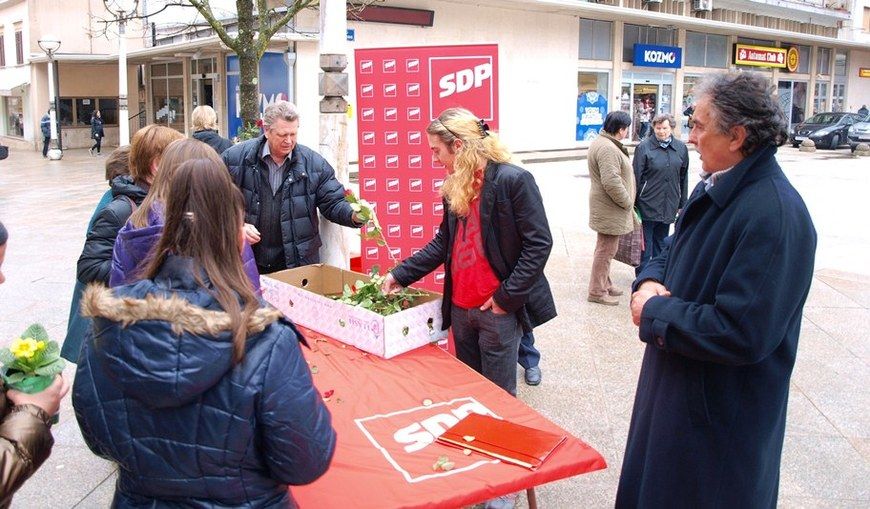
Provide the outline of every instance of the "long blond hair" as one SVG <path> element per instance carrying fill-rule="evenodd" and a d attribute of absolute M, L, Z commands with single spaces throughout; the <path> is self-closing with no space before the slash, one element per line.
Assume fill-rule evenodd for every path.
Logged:
<path fill-rule="evenodd" d="M 159 163 L 156 177 L 145 198 L 137 210 L 131 215 L 130 220 L 133 226 L 137 228 L 142 228 L 148 225 L 148 219 L 149 211 L 156 205 L 161 207 L 165 206 L 166 197 L 168 193 L 169 183 L 178 167 L 186 161 L 194 159 L 203 159 L 208 160 L 215 164 L 222 164 L 222 160 L 210 146 L 198 140 L 183 138 L 170 143 L 163 152 Z"/>
<path fill-rule="evenodd" d="M 479 196 L 483 180 L 483 172 L 488 162 L 503 163 L 510 162 L 512 156 L 510 152 L 493 132 L 489 131 L 487 126 L 470 111 L 463 108 L 451 108 L 442 112 L 437 119 L 432 121 L 426 130 L 428 134 L 436 136 L 447 145 L 449 150 L 455 151 L 453 170 L 446 178 L 441 190 L 442 196 L 447 200 L 450 210 L 458 216 L 463 217 L 468 214 L 471 202 Z M 462 143 L 458 149 L 454 149 L 454 143 L 458 138 Z"/>

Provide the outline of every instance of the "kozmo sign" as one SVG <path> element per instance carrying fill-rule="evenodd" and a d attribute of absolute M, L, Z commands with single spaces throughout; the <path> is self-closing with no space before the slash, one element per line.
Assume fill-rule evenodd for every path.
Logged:
<path fill-rule="evenodd" d="M 635 66 L 674 68 L 680 68 L 682 65 L 682 49 L 678 47 L 674 47 L 634 44 L 634 58 L 633 62 Z"/>

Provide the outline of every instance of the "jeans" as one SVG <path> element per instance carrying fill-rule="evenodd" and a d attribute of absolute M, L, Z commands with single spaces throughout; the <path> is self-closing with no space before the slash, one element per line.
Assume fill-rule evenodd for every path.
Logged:
<path fill-rule="evenodd" d="M 452 328 L 457 357 L 461 361 L 515 397 L 517 384 L 516 367 L 518 360 L 518 349 L 522 332 L 520 324 L 515 313 L 495 314 L 490 310 L 482 311 L 477 307 L 466 309 L 453 305 L 451 313 Z"/>
<path fill-rule="evenodd" d="M 669 235 L 670 224 L 660 222 L 643 220 L 642 223 L 644 239 L 644 249 L 642 253 L 641 264 L 634 269 L 637 276 L 649 260 L 657 256 L 662 252 L 665 238 Z"/>
<path fill-rule="evenodd" d="M 91 149 L 92 151 L 95 150 L 97 154 L 101 154 L 101 143 L 102 137 L 98 136 L 94 138 L 95 142 Z"/>
<path fill-rule="evenodd" d="M 534 345 L 534 336 L 532 332 L 527 332 L 521 337 L 518 354 L 518 363 L 525 369 L 538 366 L 541 355 Z"/>
<path fill-rule="evenodd" d="M 609 275 L 611 262 L 618 249 L 619 241 L 619 236 L 598 233 L 596 246 L 594 252 L 592 268 L 588 292 L 589 296 L 598 297 L 602 297 L 607 295 L 609 289 L 613 286 Z"/>
<path fill-rule="evenodd" d="M 47 157 L 47 153 L 49 149 L 50 141 L 50 137 L 44 137 L 43 144 L 43 148 L 42 153 L 43 157 Z"/>

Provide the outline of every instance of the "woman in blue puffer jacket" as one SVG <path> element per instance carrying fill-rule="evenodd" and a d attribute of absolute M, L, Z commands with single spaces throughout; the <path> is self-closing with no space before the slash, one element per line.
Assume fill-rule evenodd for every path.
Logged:
<path fill-rule="evenodd" d="M 157 243 L 163 231 L 163 206 L 168 190 L 168 184 L 177 169 L 183 162 L 193 159 L 205 159 L 223 164 L 219 156 L 199 141 L 190 139 L 181 139 L 173 142 L 168 146 L 162 155 L 154 182 L 138 209 L 133 212 L 129 220 L 120 231 L 115 242 L 109 284 L 112 287 L 130 283 L 138 279 L 138 273 L 143 267 L 151 250 Z M 260 288 L 259 275 L 251 246 L 245 241 L 242 257 L 244 268 L 255 292 L 259 294 Z"/>
<path fill-rule="evenodd" d="M 299 344 L 304 340 L 292 323 L 256 298 L 241 262 L 243 202 L 224 167 L 210 160 L 197 159 L 183 163 L 170 181 L 165 203 L 165 228 L 140 282 L 111 289 L 91 285 L 83 296 L 83 313 L 93 318 L 94 328 L 84 343 L 74 385 L 73 404 L 84 439 L 93 452 L 120 465 L 112 508 L 296 507 L 287 486 L 311 483 L 327 470 L 337 441 L 328 410 L 314 385 Z"/>

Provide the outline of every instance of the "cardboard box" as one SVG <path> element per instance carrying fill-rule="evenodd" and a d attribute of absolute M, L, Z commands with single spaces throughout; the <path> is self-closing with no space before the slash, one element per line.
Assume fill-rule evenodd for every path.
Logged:
<path fill-rule="evenodd" d="M 315 264 L 261 276 L 263 298 L 296 323 L 380 357 L 389 358 L 447 337 L 447 332 L 441 330 L 441 295 L 433 292 L 426 292 L 428 296 L 419 298 L 413 307 L 391 315 L 384 316 L 360 307 L 348 305 L 327 296 L 341 294 L 345 284 L 354 285 L 358 280 L 369 281 L 370 277 L 366 274 L 348 271 L 321 264 Z"/>

